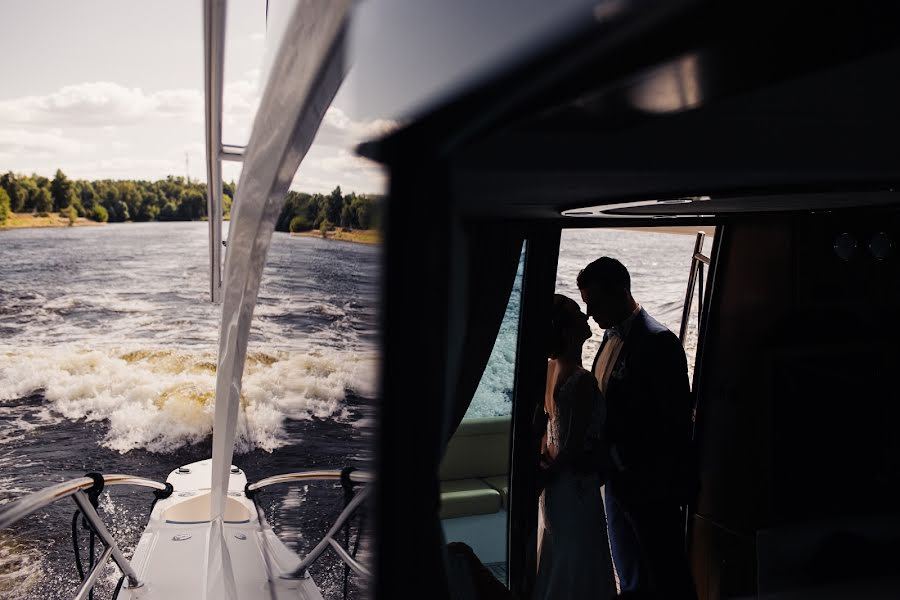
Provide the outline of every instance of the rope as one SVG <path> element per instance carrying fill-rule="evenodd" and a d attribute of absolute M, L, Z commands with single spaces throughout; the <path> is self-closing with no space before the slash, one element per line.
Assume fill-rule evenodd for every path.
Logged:
<path fill-rule="evenodd" d="M 123 584 L 125 577 L 124 573 L 119 579 L 115 588 L 113 592 L 112 599 L 112 600 L 116 600 Z"/>
<path fill-rule="evenodd" d="M 78 538 L 77 521 L 80 514 L 80 510 L 76 509 L 73 514 L 72 523 L 72 535 L 73 547 L 76 560 L 76 567 L 80 581 L 84 581 L 85 577 L 81 560 L 80 551 L 78 543 Z"/>

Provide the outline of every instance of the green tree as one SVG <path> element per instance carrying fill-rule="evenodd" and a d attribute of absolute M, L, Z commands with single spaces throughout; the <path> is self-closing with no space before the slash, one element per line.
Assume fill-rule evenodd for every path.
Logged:
<path fill-rule="evenodd" d="M 105 223 L 108 219 L 108 213 L 104 206 L 100 204 L 96 204 L 92 206 L 88 213 L 88 218 L 97 222 Z"/>
<path fill-rule="evenodd" d="M 69 206 L 72 200 L 73 185 L 61 170 L 57 169 L 54 177 L 50 184 L 50 190 L 53 201 L 54 210 L 61 210 Z"/>
<path fill-rule="evenodd" d="M 119 200 L 124 203 L 127 208 L 127 212 L 132 218 L 136 219 L 141 209 L 142 200 L 142 196 L 135 183 L 131 181 L 124 181 L 119 183 Z"/>
<path fill-rule="evenodd" d="M 343 208 L 343 199 L 340 186 L 337 186 L 327 198 L 326 207 L 325 218 L 332 223 L 340 223 L 341 219 L 341 212 Z"/>
<path fill-rule="evenodd" d="M 299 232 L 308 231 L 312 229 L 312 227 L 309 221 L 305 215 L 296 215 L 291 221 L 289 227 L 290 232 Z"/>
<path fill-rule="evenodd" d="M 45 216 L 53 211 L 53 201 L 49 190 L 45 187 L 40 187 L 37 191 L 35 202 L 35 211 L 41 216 Z"/>
<path fill-rule="evenodd" d="M 23 208 L 24 212 L 34 212 L 36 206 L 39 189 L 32 179 L 23 179 L 20 183 L 22 188 L 25 192 L 26 198 Z"/>
<path fill-rule="evenodd" d="M 198 220 L 205 216 L 206 200 L 205 196 L 200 192 L 196 190 L 190 190 L 184 196 L 178 206 L 177 212 L 179 220 Z"/>
<path fill-rule="evenodd" d="M 327 238 L 327 232 L 332 228 L 332 224 L 327 220 L 323 220 L 320 225 L 319 229 L 320 233 L 323 238 Z"/>
<path fill-rule="evenodd" d="M 230 219 L 231 213 L 232 203 L 233 201 L 232 196 L 227 193 L 223 193 L 222 199 L 223 207 L 223 218 Z"/>
<path fill-rule="evenodd" d="M 5 224 L 7 220 L 10 213 L 10 198 L 6 190 L 0 187 L 0 225 Z"/>
<path fill-rule="evenodd" d="M 178 220 L 178 207 L 176 203 L 172 201 L 166 201 L 160 209 L 159 218 L 160 221 L 173 221 Z"/>
<path fill-rule="evenodd" d="M 364 229 L 369 229 L 371 225 L 371 204 L 367 202 L 362 202 L 357 206 L 356 213 L 356 218 L 359 228 Z"/>
<path fill-rule="evenodd" d="M 78 215 L 75 207 L 70 205 L 62 211 L 64 215 L 68 218 L 69 226 L 73 226 L 77 221 Z"/>
<path fill-rule="evenodd" d="M 23 212 L 28 196 L 27 190 L 21 184 L 12 172 L 8 172 L 0 177 L 0 187 L 6 191 L 10 201 L 10 210 L 13 212 Z"/>
<path fill-rule="evenodd" d="M 80 203 L 87 211 L 94 206 L 96 197 L 94 188 L 90 181 L 75 181 L 74 188 L 80 200 Z"/>

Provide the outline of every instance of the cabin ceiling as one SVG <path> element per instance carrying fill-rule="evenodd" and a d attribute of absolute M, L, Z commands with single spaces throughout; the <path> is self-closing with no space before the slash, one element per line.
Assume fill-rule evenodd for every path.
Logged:
<path fill-rule="evenodd" d="M 897 151 L 900 135 L 900 86 L 894 74 L 900 64 L 900 52 L 895 51 L 796 79 L 721 99 L 699 108 L 668 114 L 656 114 L 617 130 L 604 121 L 593 123 L 589 108 L 582 112 L 581 127 L 576 127 L 571 112 L 562 119 L 557 112 L 543 115 L 491 136 L 458 153 L 451 166 L 462 210 L 481 215 L 515 214 L 527 218 L 557 218 L 562 211 L 580 207 L 689 196 L 713 196 L 702 207 L 702 213 L 737 212 L 742 205 L 754 210 L 783 209 L 793 202 L 787 192 L 870 191 L 891 189 L 900 179 Z M 627 210 L 631 215 L 671 215 L 699 213 L 696 203 Z M 744 201 L 755 192 L 768 197 L 752 206 Z M 798 210 L 814 206 L 801 195 L 795 200 Z M 828 208 L 841 200 L 820 198 Z M 883 204 L 893 196 L 882 196 L 874 203 Z"/>
<path fill-rule="evenodd" d="M 654 217 L 698 216 L 696 203 L 635 207 L 633 202 L 705 195 L 703 214 L 810 208 L 821 201 L 824 209 L 845 201 L 807 193 L 891 190 L 900 179 L 896 148 L 900 139 L 900 79 L 900 38 L 894 29 L 900 7 L 876 2 L 817 6 L 815 13 L 806 8 L 766 2 L 731 4 L 727 10 L 711 1 L 669 3 L 623 2 L 620 20 L 573 32 L 569 45 L 549 49 L 447 103 L 388 138 L 361 146 L 361 153 L 394 167 L 430 159 L 448 165 L 457 210 L 468 216 L 556 220 L 568 226 L 574 217 L 561 217 L 562 211 L 591 206 L 606 205 L 603 216 L 579 220 L 579 225 L 621 223 L 620 219 L 646 221 Z M 880 195 L 875 205 L 893 204 L 893 195 Z M 753 196 L 765 196 L 767 200 L 746 201 Z"/>

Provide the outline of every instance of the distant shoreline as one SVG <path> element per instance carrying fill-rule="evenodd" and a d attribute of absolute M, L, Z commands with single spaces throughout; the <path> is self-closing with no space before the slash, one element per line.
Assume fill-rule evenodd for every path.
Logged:
<path fill-rule="evenodd" d="M 70 224 L 68 217 L 63 217 L 56 213 L 48 213 L 47 216 L 41 216 L 31 213 L 10 213 L 6 222 L 0 226 L 0 231 L 7 230 L 33 228 L 53 228 L 62 227 L 101 226 L 106 224 L 104 223 L 96 222 L 83 217 L 79 217 L 74 224 Z"/>
<path fill-rule="evenodd" d="M 346 231 L 338 230 L 328 231 L 326 239 L 366 244 L 372 245 L 381 243 L 380 235 L 377 229 L 369 229 L 367 230 L 356 230 Z M 322 234 L 318 231 L 308 231 L 304 232 L 289 233 L 291 236 L 302 237 L 309 237 L 322 239 Z"/>
<path fill-rule="evenodd" d="M 703 232 L 709 237 L 714 237 L 715 231 L 715 226 L 665 226 L 661 227 L 628 227 L 616 228 L 622 230 L 658 233 L 664 233 L 686 235 L 690 235 L 694 236 L 699 232 Z"/>

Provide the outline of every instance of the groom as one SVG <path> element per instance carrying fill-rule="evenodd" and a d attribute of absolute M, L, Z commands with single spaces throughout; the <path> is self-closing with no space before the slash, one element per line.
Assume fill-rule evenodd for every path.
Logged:
<path fill-rule="evenodd" d="M 684 518 L 681 506 L 691 500 L 696 480 L 691 459 L 692 406 L 685 354 L 678 337 L 654 319 L 633 299 L 630 289 L 630 276 L 624 265 L 613 258 L 601 257 L 579 272 L 577 283 L 589 315 L 605 331 L 602 343 L 593 364 L 593 371 L 607 402 L 607 429 L 613 467 L 605 487 L 605 502 L 611 548 L 622 591 L 646 593 L 655 598 L 697 599 L 684 551 Z"/>

